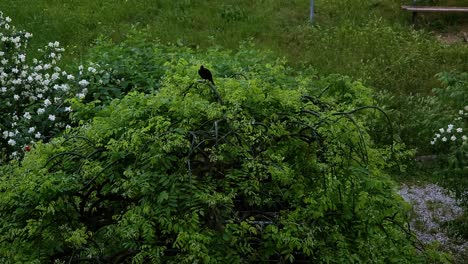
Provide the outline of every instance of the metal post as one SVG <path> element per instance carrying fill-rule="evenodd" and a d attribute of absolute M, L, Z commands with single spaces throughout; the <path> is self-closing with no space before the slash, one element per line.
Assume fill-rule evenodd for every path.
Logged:
<path fill-rule="evenodd" d="M 314 0 L 310 0 L 310 23 L 313 24 L 314 22 Z"/>

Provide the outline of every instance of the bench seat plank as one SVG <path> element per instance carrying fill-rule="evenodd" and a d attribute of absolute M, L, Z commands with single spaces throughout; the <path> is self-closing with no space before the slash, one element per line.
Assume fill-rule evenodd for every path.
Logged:
<path fill-rule="evenodd" d="M 421 12 L 468 12 L 468 7 L 445 7 L 425 6 L 402 6 L 401 8 L 408 11 Z"/>

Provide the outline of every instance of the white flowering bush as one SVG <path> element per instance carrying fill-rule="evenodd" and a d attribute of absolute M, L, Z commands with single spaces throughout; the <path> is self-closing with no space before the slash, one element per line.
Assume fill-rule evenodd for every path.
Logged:
<path fill-rule="evenodd" d="M 27 54 L 27 46 L 32 34 L 24 31 L 17 30 L 11 23 L 12 19 L 0 12 L 0 149 L 2 154 L 0 161 L 22 156 L 25 151 L 29 151 L 33 143 L 40 140 L 48 140 L 54 135 L 70 126 L 69 121 L 69 114 L 72 110 L 67 102 L 67 98 L 76 97 L 85 97 L 87 81 L 65 71 L 58 66 L 64 50 L 58 42 L 51 42 L 39 51 L 40 58 L 30 58 Z"/>
<path fill-rule="evenodd" d="M 467 165 L 468 123 L 468 73 L 462 73 L 444 72 L 437 75 L 440 81 L 444 84 L 445 88 L 437 88 L 433 90 L 439 103 L 439 107 L 432 110 L 444 114 L 444 120 L 440 120 L 439 124 L 446 122 L 443 126 L 438 128 L 435 132 L 433 138 L 430 142 L 437 154 L 454 157 L 458 163 L 458 167 L 463 168 Z"/>
<path fill-rule="evenodd" d="M 444 176 L 444 180 L 447 181 L 451 177 L 455 179 L 454 186 L 457 188 L 466 184 L 468 185 L 468 180 L 466 177 L 468 174 L 468 105 L 458 111 L 458 116 L 448 125 L 440 128 L 436 131 L 433 138 L 430 142 L 436 154 L 438 154 L 440 163 L 443 170 L 436 172 Z M 458 190 L 459 195 L 466 196 L 466 193 L 464 187 Z M 464 177 L 460 178 L 456 175 L 465 175 Z"/>
<path fill-rule="evenodd" d="M 439 167 L 434 170 L 434 174 L 440 176 L 441 184 L 444 186 L 451 189 L 456 195 L 459 200 L 464 207 L 468 207 L 468 192 L 466 191 L 468 187 L 468 105 L 461 108 L 453 119 L 448 125 L 438 128 L 435 132 L 430 144 L 432 146 L 434 153 L 438 154 Z M 466 82 L 464 82 L 465 90 L 467 87 Z M 465 236 L 468 235 L 465 231 Z"/>
<path fill-rule="evenodd" d="M 445 127 L 439 128 L 437 132 L 434 134 L 434 138 L 430 142 L 431 145 L 441 144 L 441 145 L 445 146 L 450 144 L 452 146 L 458 146 L 468 144 L 468 134 L 466 130 L 466 122 L 468 119 L 468 106 L 465 106 L 464 109 L 459 110 L 458 115 L 460 115 L 454 119 L 454 124 L 449 124 Z"/>

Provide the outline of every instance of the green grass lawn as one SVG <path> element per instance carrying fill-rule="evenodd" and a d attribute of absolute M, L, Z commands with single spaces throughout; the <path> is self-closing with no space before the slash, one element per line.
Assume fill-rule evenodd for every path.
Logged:
<path fill-rule="evenodd" d="M 448 47 L 436 42 L 429 34 L 414 31 L 409 23 L 409 15 L 399 9 L 400 4 L 393 1 L 361 0 L 346 1 L 340 0 L 316 1 L 316 24 L 314 28 L 307 25 L 309 1 L 253 1 L 243 0 L 214 1 L 124 0 L 115 1 L 107 0 L 98 1 L 90 0 L 77 1 L 21 0 L 5 0 L 0 3 L 0 10 L 12 17 L 17 26 L 28 30 L 36 35 L 31 47 L 38 47 L 49 41 L 57 40 L 65 45 L 74 58 L 80 58 L 98 36 L 104 35 L 119 42 L 133 25 L 148 29 L 152 36 L 164 42 L 179 42 L 190 46 L 203 48 L 215 45 L 231 48 L 237 47 L 239 42 L 251 38 L 261 47 L 273 50 L 280 56 L 286 56 L 292 65 L 309 65 L 324 73 L 340 73 L 354 76 L 377 88 L 401 92 L 428 91 L 434 86 L 433 75 L 441 71 L 454 69 L 467 71 L 468 52 L 465 45 L 456 45 Z"/>

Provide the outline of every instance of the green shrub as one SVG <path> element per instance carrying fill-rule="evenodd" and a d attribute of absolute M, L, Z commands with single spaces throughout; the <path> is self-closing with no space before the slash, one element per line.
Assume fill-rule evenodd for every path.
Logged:
<path fill-rule="evenodd" d="M 391 263 L 423 263 L 424 256 L 417 253 L 417 246 L 406 224 L 406 206 L 394 190 L 395 186 L 383 170 L 396 165 L 392 148 L 377 150 L 366 131 L 365 124 L 372 116 L 366 107 L 371 91 L 360 83 L 338 75 L 321 78 L 312 72 L 295 73 L 280 60 L 270 60 L 264 55 L 246 47 L 237 53 L 213 49 L 204 54 L 183 48 L 167 47 L 172 53 L 159 53 L 161 46 L 155 44 L 153 56 L 173 56 L 164 65 L 158 92 L 152 93 L 153 87 L 141 87 L 146 93 L 136 91 L 105 104 L 94 114 L 91 122 L 47 144 L 38 144 L 19 165 L 0 167 L 0 258 L 3 262 L 72 263 L 81 261 L 111 263 L 233 263 L 304 260 L 309 262 L 346 263 L 362 262 Z M 196 73 L 201 63 L 214 72 L 217 88 L 199 80 Z M 121 76 L 130 82 L 139 81 Z"/>
<path fill-rule="evenodd" d="M 149 37 L 146 31 L 139 31 L 134 29 L 125 41 L 116 44 L 109 40 L 103 39 L 98 40 L 95 46 L 86 57 L 86 61 L 90 61 L 99 66 L 100 71 L 92 76 L 85 73 L 82 78 L 89 80 L 86 97 L 82 100 L 72 100 L 75 120 L 90 120 L 97 111 L 114 99 L 121 98 L 131 91 L 137 91 L 145 93 L 153 93 L 159 90 L 163 83 L 170 63 L 179 60 L 196 59 L 201 64 L 205 57 L 210 57 L 210 62 L 206 65 L 214 72 L 216 76 L 225 77 L 248 78 L 248 73 L 250 72 L 264 76 L 272 81 L 271 69 L 260 66 L 273 61 L 271 53 L 252 51 L 253 43 L 244 41 L 240 48 L 246 50 L 235 53 L 222 51 L 219 46 L 208 49 L 205 53 L 197 52 L 189 48 L 179 45 L 164 45 L 156 41 L 152 43 L 148 42 Z M 284 72 L 277 73 L 277 78 L 281 78 L 279 82 L 283 86 L 293 87 L 291 80 L 294 80 L 286 74 L 292 74 L 292 69 L 284 66 Z M 197 76 L 196 71 L 187 77 L 192 79 Z"/>

